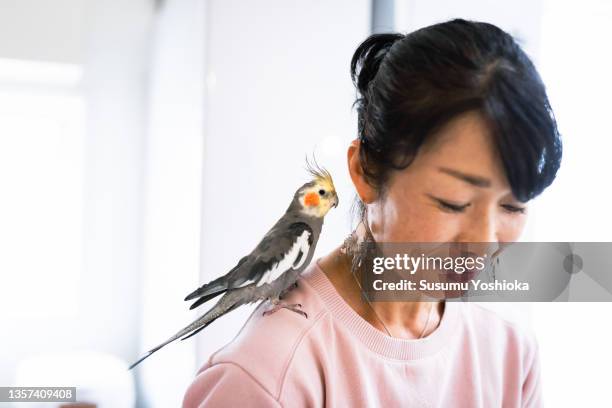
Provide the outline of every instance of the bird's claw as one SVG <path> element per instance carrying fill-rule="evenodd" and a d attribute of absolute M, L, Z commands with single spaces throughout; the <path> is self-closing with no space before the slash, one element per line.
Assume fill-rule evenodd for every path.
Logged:
<path fill-rule="evenodd" d="M 292 290 L 296 289 L 298 286 L 298 282 L 296 281 L 279 295 L 279 300 L 281 300 Z"/>
<path fill-rule="evenodd" d="M 301 311 L 302 305 L 298 303 L 292 304 L 287 304 L 277 303 L 270 309 L 263 312 L 263 316 L 265 316 L 274 313 L 279 310 L 283 308 L 290 310 L 303 316 L 307 319 L 308 317 L 307 313 L 302 310 Z"/>

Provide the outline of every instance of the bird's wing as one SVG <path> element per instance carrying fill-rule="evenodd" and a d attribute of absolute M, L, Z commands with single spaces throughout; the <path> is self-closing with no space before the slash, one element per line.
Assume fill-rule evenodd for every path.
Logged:
<path fill-rule="evenodd" d="M 190 310 L 229 290 L 240 288 L 253 284 L 260 285 L 273 281 L 290 268 L 297 269 L 303 264 L 314 241 L 312 228 L 305 222 L 296 222 L 291 224 L 277 224 L 268 232 L 253 251 L 248 255 L 242 258 L 235 267 L 226 274 L 200 287 L 188 295 L 185 300 L 198 299 L 190 306 Z"/>
<path fill-rule="evenodd" d="M 305 222 L 295 222 L 288 226 L 273 228 L 261 241 L 250 255 L 250 262 L 245 263 L 246 268 L 241 268 L 234 271 L 234 275 L 229 279 L 233 283 L 230 288 L 243 287 L 253 283 L 259 286 L 273 281 L 289 269 L 297 269 L 303 265 L 314 242 L 313 229 Z"/>

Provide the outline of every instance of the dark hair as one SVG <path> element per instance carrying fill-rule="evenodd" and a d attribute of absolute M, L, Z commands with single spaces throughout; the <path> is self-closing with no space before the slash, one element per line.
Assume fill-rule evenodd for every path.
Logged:
<path fill-rule="evenodd" d="M 554 181 L 561 160 L 562 146 L 555 119 L 547 97 L 544 84 L 530 59 L 510 35 L 492 24 L 456 19 L 423 28 L 408 34 L 394 33 L 373 34 L 360 44 L 351 59 L 351 77 L 358 91 L 358 97 L 352 106 L 357 105 L 359 138 L 361 143 L 360 158 L 366 179 L 373 186 L 382 192 L 391 170 L 407 168 L 426 139 L 456 115 L 472 110 L 480 110 L 491 127 L 495 145 L 500 155 L 512 192 L 519 201 L 525 202 L 538 195 Z M 358 200 L 362 217 L 364 205 Z"/>

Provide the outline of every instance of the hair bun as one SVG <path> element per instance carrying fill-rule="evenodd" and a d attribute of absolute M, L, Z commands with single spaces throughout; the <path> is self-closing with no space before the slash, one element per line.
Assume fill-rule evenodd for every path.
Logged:
<path fill-rule="evenodd" d="M 369 83 L 373 80 L 377 73 L 381 63 L 384 57 L 393 44 L 398 40 L 405 36 L 399 33 L 381 33 L 379 34 L 374 34 L 369 37 L 358 47 L 353 56 L 351 62 L 351 76 L 353 83 L 359 90 L 362 95 L 366 94 Z"/>

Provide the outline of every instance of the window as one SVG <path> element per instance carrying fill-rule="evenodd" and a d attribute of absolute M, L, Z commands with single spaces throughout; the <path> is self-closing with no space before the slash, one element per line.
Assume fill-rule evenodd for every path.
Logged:
<path fill-rule="evenodd" d="M 0 59 L 0 302 L 1 318 L 10 319 L 76 316 L 77 310 L 78 278 L 81 268 L 82 248 L 83 158 L 84 114 L 83 101 L 79 91 L 81 68 L 73 65 Z"/>

